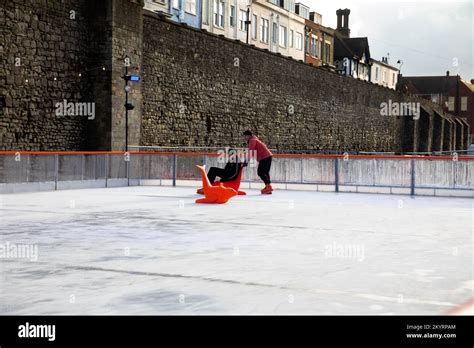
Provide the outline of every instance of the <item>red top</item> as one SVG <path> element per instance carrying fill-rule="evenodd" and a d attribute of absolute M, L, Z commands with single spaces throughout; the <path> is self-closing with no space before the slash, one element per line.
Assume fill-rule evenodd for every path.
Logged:
<path fill-rule="evenodd" d="M 257 136 L 254 135 L 249 139 L 248 144 L 249 150 L 252 151 L 249 155 L 253 156 L 253 151 L 256 151 L 256 158 L 258 162 L 273 155 L 267 147 Z"/>

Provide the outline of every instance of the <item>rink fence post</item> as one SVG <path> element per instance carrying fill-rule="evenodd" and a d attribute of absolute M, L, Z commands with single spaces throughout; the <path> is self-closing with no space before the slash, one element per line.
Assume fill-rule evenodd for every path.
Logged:
<path fill-rule="evenodd" d="M 130 157 L 128 157 L 128 160 L 126 162 L 126 172 L 127 182 L 127 186 L 130 186 L 130 174 L 129 176 L 130 168 Z"/>
<path fill-rule="evenodd" d="M 84 153 L 81 157 L 81 180 L 84 180 L 85 174 L 85 165 L 86 159 L 85 161 L 86 156 Z"/>
<path fill-rule="evenodd" d="M 415 195 L 415 160 L 413 159 L 411 159 L 411 178 L 410 191 L 410 195 L 413 196 Z"/>
<path fill-rule="evenodd" d="M 59 156 L 60 155 L 56 154 L 54 156 L 54 172 L 55 188 L 55 192 L 57 189 L 58 185 L 59 167 Z"/>
<path fill-rule="evenodd" d="M 459 161 L 453 160 L 452 163 L 453 182 L 453 189 L 456 189 L 457 179 L 458 171 L 457 162 Z"/>
<path fill-rule="evenodd" d="M 176 179 L 177 161 L 177 155 L 175 154 L 173 154 L 172 175 L 173 174 L 172 186 L 175 187 L 176 187 Z"/>
<path fill-rule="evenodd" d="M 339 160 L 336 156 L 334 165 L 335 173 L 335 192 L 339 192 Z"/>
<path fill-rule="evenodd" d="M 33 155 L 28 154 L 26 157 L 26 164 L 27 162 L 26 169 L 26 182 L 30 182 L 30 178 L 31 164 L 31 156 Z"/>
<path fill-rule="evenodd" d="M 303 178 L 303 157 L 300 157 L 300 181 L 302 185 L 304 181 Z"/>
<path fill-rule="evenodd" d="M 107 189 L 108 185 L 108 172 L 109 160 L 109 156 L 107 153 L 105 156 L 105 186 Z"/>

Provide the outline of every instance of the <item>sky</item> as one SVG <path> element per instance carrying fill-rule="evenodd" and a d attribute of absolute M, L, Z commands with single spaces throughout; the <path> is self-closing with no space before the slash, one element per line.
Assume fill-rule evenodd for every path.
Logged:
<path fill-rule="evenodd" d="M 451 75 L 459 74 L 462 78 L 469 81 L 474 78 L 474 0 L 445 0 L 441 1 L 423 0 L 297 0 L 323 15 L 323 25 L 336 28 L 337 24 L 336 10 L 340 8 L 350 8 L 349 26 L 351 30 L 351 37 L 368 36 L 372 58 L 379 59 L 389 54 L 389 64 L 399 67 L 398 60 L 402 60 L 401 71 L 404 76 L 445 75 L 448 69 Z"/>

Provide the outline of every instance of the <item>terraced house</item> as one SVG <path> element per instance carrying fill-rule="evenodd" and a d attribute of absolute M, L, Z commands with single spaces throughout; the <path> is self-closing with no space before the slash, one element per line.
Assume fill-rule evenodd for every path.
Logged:
<path fill-rule="evenodd" d="M 145 0 L 144 3 L 144 8 L 147 10 L 158 13 L 165 14 L 169 14 L 169 1 L 167 0 Z"/>
<path fill-rule="evenodd" d="M 252 6 L 253 10 L 252 17 L 257 23 L 253 26 L 257 31 L 251 43 L 258 47 L 265 49 L 301 60 L 304 60 L 304 38 L 305 18 L 296 13 L 296 7 L 306 9 L 309 16 L 309 8 L 299 3 L 295 4 L 294 0 L 254 0 Z"/>
<path fill-rule="evenodd" d="M 309 18 L 305 19 L 305 62 L 318 66 L 334 66 L 334 29 L 322 25 L 322 15 L 316 12 L 309 12 Z"/>
<path fill-rule="evenodd" d="M 382 57 L 381 61 L 371 58 L 370 62 L 371 64 L 370 81 L 376 84 L 384 86 L 392 89 L 396 89 L 397 85 L 398 77 L 399 73 L 399 69 L 389 64 L 388 57 Z"/>
<path fill-rule="evenodd" d="M 202 19 L 202 28 L 210 32 L 228 37 L 228 38 L 235 39 L 245 42 L 247 41 L 247 31 L 253 30 L 248 22 L 248 17 L 250 17 L 252 0 L 203 0 Z"/>
<path fill-rule="evenodd" d="M 196 28 L 201 28 L 201 23 L 202 5 L 201 0 L 144 0 L 144 7 L 145 9 L 171 17 L 171 19 L 179 23 L 183 23 Z"/>
<path fill-rule="evenodd" d="M 216 34 L 220 34 L 232 39 L 236 39 L 248 43 L 257 47 L 297 59 L 304 60 L 304 38 L 305 18 L 309 18 L 309 7 L 291 0 L 202 0 L 202 28 Z"/>
<path fill-rule="evenodd" d="M 371 81 L 371 60 L 369 44 L 367 37 L 350 37 L 349 18 L 350 10 L 346 8 L 347 9 L 340 9 L 336 11 L 337 17 L 337 27 L 335 31 L 335 36 L 334 59 L 336 67 L 340 74 L 367 81 Z"/>

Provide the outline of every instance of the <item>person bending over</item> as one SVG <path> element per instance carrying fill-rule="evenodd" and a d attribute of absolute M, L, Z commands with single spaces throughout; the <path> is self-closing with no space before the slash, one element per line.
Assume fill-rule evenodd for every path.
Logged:
<path fill-rule="evenodd" d="M 245 140 L 248 144 L 249 153 L 253 156 L 256 152 L 256 159 L 258 163 L 259 161 L 257 172 L 258 175 L 262 180 L 265 184 L 265 187 L 261 191 L 262 194 L 272 194 L 273 189 L 271 185 L 270 174 L 269 174 L 271 166 L 272 160 L 272 154 L 265 144 L 256 136 L 249 130 L 246 130 L 243 134 Z"/>

